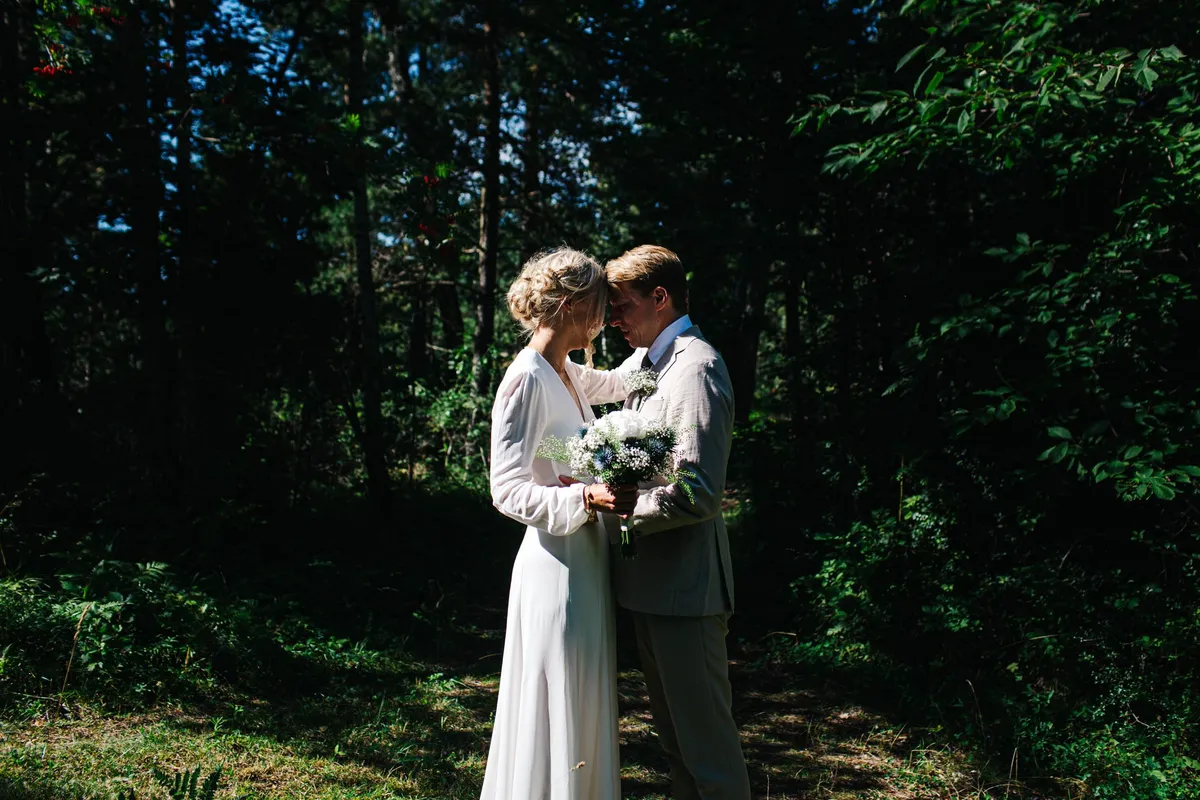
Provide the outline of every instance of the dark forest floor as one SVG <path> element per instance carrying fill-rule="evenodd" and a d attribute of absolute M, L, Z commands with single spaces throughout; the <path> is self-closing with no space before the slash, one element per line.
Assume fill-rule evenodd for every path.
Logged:
<path fill-rule="evenodd" d="M 0 729 L 0 797 L 28 800 L 85 796 L 103 799 L 134 787 L 140 797 L 158 797 L 148 777 L 153 766 L 169 771 L 223 766 L 225 790 L 218 796 L 269 798 L 477 798 L 500 667 L 502 608 L 475 607 L 472 622 L 445 625 L 432 640 L 415 649 L 431 651 L 419 656 L 403 651 L 362 651 L 358 659 L 351 644 L 333 661 L 315 652 L 330 673 L 308 692 L 252 695 L 233 692 L 200 708 L 171 704 L 138 713 L 110 713 L 101 705 L 80 707 L 71 717 L 7 721 Z M 925 735 L 856 703 L 847 687 L 814 686 L 812 677 L 789 665 L 772 662 L 756 646 L 741 639 L 732 652 L 736 709 L 756 796 L 763 798 L 992 798 L 1021 796 L 1019 785 L 982 781 L 965 755 L 950 748 L 924 746 Z M 648 799 L 669 797 L 666 766 L 654 736 L 642 678 L 625 647 L 620 680 L 623 797 Z"/>
<path fill-rule="evenodd" d="M 230 563 L 245 564 L 246 596 L 297 597 L 308 642 L 289 634 L 284 661 L 265 671 L 273 680 L 215 679 L 191 700 L 128 705 L 102 691 L 81 695 L 65 710 L 60 704 L 31 702 L 0 721 L 0 800 L 111 799 L 133 788 L 139 800 L 168 796 L 151 781 L 151 770 L 223 769 L 220 797 L 350 800 L 437 798 L 471 800 L 478 797 L 499 676 L 507 581 L 517 537 L 497 536 L 493 509 L 470 500 L 425 509 L 447 517 L 411 523 L 409 530 L 453 530 L 476 537 L 468 546 L 450 536 L 406 540 L 356 566 L 331 566 L 347 543 L 319 525 L 316 536 L 331 548 L 326 558 L 272 553 L 278 564 L 261 554 L 228 553 Z M 771 627 L 785 624 L 785 605 L 762 593 L 766 578 L 744 581 L 746 601 L 732 620 L 729 643 L 735 707 L 756 797 L 778 799 L 971 798 L 1040 800 L 1071 795 L 1035 793 L 1008 779 L 1010 764 L 983 766 L 935 732 L 915 728 L 864 701 L 867 693 L 837 671 L 820 675 L 772 654 L 771 645 L 790 636 Z M 669 798 L 666 765 L 654 735 L 628 618 L 618 618 L 623 798 L 647 800 Z M 415 563 L 421 579 L 404 578 Z"/>

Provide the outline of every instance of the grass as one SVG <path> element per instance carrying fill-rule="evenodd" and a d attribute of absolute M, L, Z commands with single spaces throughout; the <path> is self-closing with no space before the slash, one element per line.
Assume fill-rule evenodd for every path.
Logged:
<path fill-rule="evenodd" d="M 81 643 L 65 698 L 58 698 L 79 611 L 65 612 L 57 628 L 42 625 L 51 600 L 31 601 L 36 584 L 10 583 L 0 599 L 8 630 L 24 636 L 24 660 L 6 662 L 7 649 L 0 644 L 0 684 L 18 663 L 25 678 L 21 691 L 48 697 L 5 698 L 0 724 L 0 800 L 107 800 L 132 789 L 141 800 L 168 796 L 152 782 L 151 771 L 224 770 L 219 798 L 310 800 L 475 800 L 479 794 L 497 691 L 508 575 L 517 537 L 491 536 L 464 549 L 456 537 L 415 539 L 408 549 L 356 566 L 227 555 L 230 563 L 250 565 L 247 595 L 265 599 L 241 603 L 237 592 L 214 600 L 142 569 L 120 578 L 139 586 L 137 620 L 176 615 L 139 641 L 154 665 L 139 672 L 137 662 L 119 667 L 138 677 L 88 681 Z M 736 614 L 730 639 L 735 706 L 756 797 L 768 800 L 939 800 L 943 798 L 1029 800 L 1071 796 L 1071 791 L 1038 794 L 1007 778 L 1007 763 L 994 775 L 965 752 L 861 704 L 862 692 L 771 654 L 764 612 Z M 670 796 L 665 759 L 657 746 L 628 618 L 619 617 L 622 796 L 628 800 L 665 800 Z M 413 529 L 491 530 L 496 525 L 491 508 L 464 503 L 415 506 L 431 514 L 442 508 L 480 519 L 425 521 Z M 150 686 L 155 675 L 179 680 L 131 699 L 116 691 L 127 682 Z M 420 581 L 388 564 L 420 563 Z M 189 636 L 207 647 L 207 660 L 193 660 Z M 44 629 L 58 636 L 56 650 L 38 643 Z M 770 608 L 764 596 L 743 607 Z M 340 553 L 341 542 L 330 541 L 331 553 Z"/>
<path fill-rule="evenodd" d="M 362 645 L 341 647 L 354 656 L 333 658 L 310 647 L 310 667 L 324 669 L 324 680 L 308 682 L 305 692 L 244 693 L 226 685 L 204 704 L 166 704 L 135 713 L 111 713 L 99 705 L 73 705 L 65 715 L 45 708 L 36 718 L 10 719 L 0 724 L 0 797 L 16 800 L 85 797 L 108 798 L 132 787 L 143 798 L 166 797 L 149 779 L 154 766 L 168 772 L 222 766 L 225 777 L 219 797 L 397 800 L 477 798 L 482 779 L 489 726 L 497 692 L 502 608 L 475 609 L 479 624 L 442 625 L 437 642 L 424 647 L 443 656 L 415 658 L 408 647 L 372 650 Z M 1022 797 L 1019 786 L 1002 784 L 988 788 L 964 754 L 945 747 L 925 746 L 929 738 L 856 704 L 836 687 L 814 687 L 814 679 L 793 666 L 776 663 L 743 642 L 732 665 L 736 708 L 756 796 L 766 798 L 827 798 L 831 800 Z M 655 740 L 643 684 L 627 649 L 622 652 L 620 678 L 623 798 L 665 800 L 670 796 L 665 762 Z"/>

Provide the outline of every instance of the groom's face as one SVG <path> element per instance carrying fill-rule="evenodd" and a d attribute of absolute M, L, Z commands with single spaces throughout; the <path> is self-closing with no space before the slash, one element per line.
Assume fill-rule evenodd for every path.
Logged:
<path fill-rule="evenodd" d="M 610 325 L 619 329 L 633 348 L 650 346 L 659 332 L 658 327 L 659 320 L 654 296 L 641 294 L 630 282 L 621 282 L 613 285 L 610 290 Z"/>

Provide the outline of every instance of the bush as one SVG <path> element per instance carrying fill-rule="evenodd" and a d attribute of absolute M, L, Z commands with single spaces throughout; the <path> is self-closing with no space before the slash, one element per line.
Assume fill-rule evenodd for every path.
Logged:
<path fill-rule="evenodd" d="M 220 670 L 222 656 L 234 650 L 248 625 L 244 609 L 225 609 L 199 590 L 178 586 L 164 563 L 133 564 L 105 559 L 85 573 L 63 574 L 53 583 L 33 578 L 10 578 L 0 582 L 0 639 L 6 643 L 0 663 L 0 689 L 9 702 L 28 701 L 22 704 L 41 709 L 48 701 L 59 702 L 81 693 L 100 694 L 113 701 L 148 702 L 211 684 Z"/>

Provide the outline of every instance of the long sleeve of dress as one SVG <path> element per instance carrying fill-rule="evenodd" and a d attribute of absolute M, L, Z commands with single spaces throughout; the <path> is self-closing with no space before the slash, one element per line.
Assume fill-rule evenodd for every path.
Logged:
<path fill-rule="evenodd" d="M 625 374 L 637 367 L 641 361 L 631 357 L 614 370 L 599 370 L 581 365 L 575 365 L 577 378 L 583 388 L 588 404 L 595 405 L 625 401 L 629 391 L 625 388 Z"/>
<path fill-rule="evenodd" d="M 580 486 L 542 485 L 535 481 L 533 468 L 536 451 L 544 436 L 549 410 L 546 388 L 533 373 L 525 373 L 502 385 L 494 403 L 492 417 L 490 486 L 494 506 L 504 515 L 557 536 L 570 534 L 583 525 L 587 517 L 582 491 Z"/>

